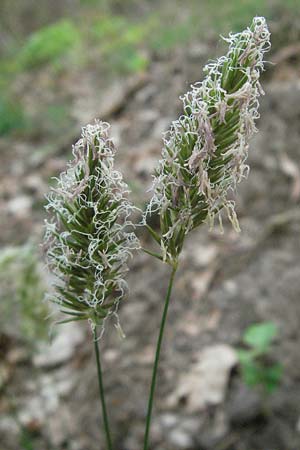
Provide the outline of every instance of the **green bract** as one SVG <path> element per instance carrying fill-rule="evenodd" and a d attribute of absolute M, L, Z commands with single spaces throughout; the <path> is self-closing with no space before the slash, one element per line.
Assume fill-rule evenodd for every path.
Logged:
<path fill-rule="evenodd" d="M 53 213 L 53 220 L 46 223 L 45 243 L 49 265 L 55 277 L 55 291 L 49 299 L 61 306 L 61 311 L 71 317 L 66 321 L 88 319 L 95 326 L 102 323 L 108 315 L 115 313 L 119 302 L 126 294 L 127 287 L 124 277 L 127 270 L 126 262 L 132 250 L 139 247 L 138 241 L 134 233 L 130 217 L 134 208 L 126 197 L 128 189 L 119 172 L 114 169 L 114 146 L 108 135 L 109 124 L 97 121 L 94 125 L 89 125 L 83 129 L 82 137 L 75 145 L 73 149 L 74 160 L 69 164 L 66 172 L 62 173 L 57 181 L 57 187 L 52 189 L 48 197 L 47 209 Z"/>
<path fill-rule="evenodd" d="M 259 117 L 258 108 L 258 99 L 262 92 L 259 82 L 260 73 L 263 69 L 263 55 L 270 47 L 270 35 L 264 18 L 254 18 L 252 25 L 241 33 L 231 35 L 225 39 L 230 44 L 227 55 L 209 63 L 204 69 L 206 76 L 203 81 L 195 84 L 188 93 L 182 97 L 183 107 L 183 115 L 173 122 L 170 129 L 165 135 L 162 156 L 154 177 L 153 195 L 145 217 L 157 210 L 160 216 L 160 234 L 155 238 L 161 246 L 163 259 L 171 263 L 177 260 L 182 248 L 185 235 L 205 221 L 213 223 L 214 216 L 218 214 L 221 225 L 221 210 L 225 209 L 230 220 L 238 231 L 239 228 L 233 202 L 228 195 L 248 173 L 248 167 L 245 162 L 247 156 L 249 139 L 256 130 L 254 121 Z"/>

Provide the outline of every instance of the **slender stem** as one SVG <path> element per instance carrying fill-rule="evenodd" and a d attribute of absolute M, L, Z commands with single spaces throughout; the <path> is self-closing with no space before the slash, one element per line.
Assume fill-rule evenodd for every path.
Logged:
<path fill-rule="evenodd" d="M 101 402 L 103 419 L 105 434 L 106 436 L 107 450 L 112 450 L 112 442 L 111 438 L 107 412 L 106 407 L 103 382 L 102 376 L 102 372 L 100 359 L 100 355 L 96 332 L 95 329 L 93 333 L 94 337 L 94 343 L 97 366 L 99 389 L 99 390 Z"/>
<path fill-rule="evenodd" d="M 144 445 L 143 449 L 148 450 L 149 442 L 149 437 L 151 422 L 152 413 L 154 397 L 156 382 L 158 366 L 165 325 L 167 316 L 168 308 L 172 290 L 175 275 L 177 268 L 177 262 L 173 267 L 170 278 L 163 311 L 159 332 L 157 343 L 156 350 L 155 358 L 153 367 L 151 384 L 149 398 L 148 403 L 148 407 L 146 421 L 146 425 L 144 439 Z"/>

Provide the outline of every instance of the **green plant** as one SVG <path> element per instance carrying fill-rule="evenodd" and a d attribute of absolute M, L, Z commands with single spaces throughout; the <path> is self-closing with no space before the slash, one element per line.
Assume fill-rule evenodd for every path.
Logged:
<path fill-rule="evenodd" d="M 6 135 L 14 131 L 23 130 L 26 125 L 26 121 L 24 112 L 21 105 L 16 101 L 8 99 L 4 97 L 0 99 L 0 136 Z"/>
<path fill-rule="evenodd" d="M 106 15 L 94 21 L 91 28 L 90 33 L 93 42 L 97 44 L 104 63 L 110 70 L 114 70 L 118 72 L 137 72 L 145 69 L 149 63 L 148 59 L 143 53 L 140 48 L 148 34 L 150 29 L 150 25 L 151 21 L 141 24 L 132 23 L 124 18 L 116 15 Z"/>
<path fill-rule="evenodd" d="M 39 125 L 39 129 L 43 130 L 43 128 L 48 135 L 56 135 L 64 130 L 68 130 L 72 124 L 72 120 L 70 111 L 70 107 L 67 103 L 48 104 L 46 108 L 40 110 L 41 122 L 40 124 L 37 117 L 36 121 Z"/>
<path fill-rule="evenodd" d="M 45 293 L 45 286 L 34 244 L 30 243 L 23 246 L 17 247 L 9 247 L 2 250 L 0 254 L 0 321 L 1 327 L 9 333 L 13 332 L 24 339 L 30 344 L 34 345 L 35 341 L 39 338 L 45 339 L 48 334 L 48 327 L 49 323 L 47 319 L 49 312 L 47 305 L 43 300 Z M 2 324 L 1 318 L 5 318 Z M 13 329 L 10 327 L 14 324 Z"/>
<path fill-rule="evenodd" d="M 259 115 L 259 98 L 262 92 L 259 80 L 264 66 L 264 55 L 270 48 L 270 35 L 264 18 L 255 17 L 251 26 L 240 33 L 230 35 L 224 40 L 230 44 L 226 55 L 208 64 L 204 69 L 206 75 L 203 81 L 196 84 L 182 97 L 183 113 L 178 120 L 173 121 L 169 131 L 164 137 L 162 155 L 153 178 L 152 198 L 144 213 L 142 222 L 158 246 L 158 252 L 142 249 L 147 253 L 170 266 L 171 271 L 158 336 L 149 397 L 143 449 L 148 450 L 154 396 L 161 349 L 172 290 L 186 236 L 202 224 L 207 223 L 212 227 L 216 217 L 222 230 L 222 213 L 226 214 L 236 231 L 240 231 L 232 193 L 248 173 L 247 159 L 249 140 L 256 131 L 255 123 Z M 47 209 L 52 210 L 53 218 L 47 224 L 46 243 L 49 266 L 56 278 L 55 291 L 49 296 L 53 303 L 57 303 L 67 318 L 59 323 L 86 320 L 91 323 L 94 340 L 101 402 L 108 450 L 112 449 L 112 443 L 107 416 L 97 336 L 98 328 L 101 336 L 108 318 L 116 315 L 119 302 L 124 298 L 126 291 L 125 274 L 127 270 L 126 262 L 132 251 L 139 248 L 139 243 L 132 229 L 133 224 L 129 219 L 136 208 L 125 198 L 128 191 L 127 185 L 122 181 L 122 175 L 114 170 L 114 147 L 108 133 L 108 123 L 97 122 L 83 129 L 82 138 L 73 148 L 74 158 L 49 195 Z M 155 230 L 150 226 L 152 213 L 159 215 L 159 229 Z M 131 34 L 129 44 L 134 41 Z"/>
<path fill-rule="evenodd" d="M 130 217 L 134 208 L 126 198 L 128 188 L 122 179 L 122 175 L 114 169 L 115 148 L 108 134 L 109 124 L 97 121 L 94 125 L 89 125 L 82 130 L 82 137 L 75 145 L 73 151 L 74 158 L 65 172 L 61 174 L 56 187 L 51 190 L 46 208 L 53 213 L 52 221 L 46 223 L 45 245 L 49 267 L 55 276 L 54 291 L 49 294 L 49 299 L 60 306 L 61 312 L 68 317 L 58 323 L 87 320 L 91 325 L 93 334 L 101 402 L 107 446 L 109 450 L 112 446 L 105 401 L 100 356 L 98 345 L 98 330 L 103 333 L 105 322 L 111 317 L 117 318 L 117 312 L 120 301 L 125 297 L 127 288 L 125 277 L 128 269 L 126 263 L 133 250 L 140 246 L 132 228 Z M 120 329 L 118 319 L 116 325 Z"/>
<path fill-rule="evenodd" d="M 119 39 L 120 35 L 123 34 L 129 25 L 128 21 L 123 17 L 115 15 L 111 16 L 112 15 L 106 15 L 100 17 L 93 21 L 90 31 L 90 35 L 92 39 L 96 42 L 104 42 L 108 40 L 110 41 L 114 40 Z"/>
<path fill-rule="evenodd" d="M 182 97 L 183 113 L 178 120 L 174 121 L 164 139 L 164 145 L 161 159 L 155 173 L 152 191 L 153 195 L 144 217 L 146 227 L 160 249 L 158 253 L 146 250 L 151 255 L 168 264 L 171 269 L 168 291 L 165 300 L 157 344 L 151 384 L 144 440 L 144 450 L 148 450 L 153 401 L 162 341 L 174 278 L 178 268 L 180 255 L 187 235 L 192 231 L 205 222 L 213 226 L 215 217 L 217 217 L 222 231 L 222 212 L 226 212 L 229 219 L 236 231 L 240 231 L 234 203 L 229 195 L 245 177 L 248 172 L 248 167 L 245 163 L 247 157 L 249 140 L 255 131 L 255 120 L 259 117 L 258 110 L 261 88 L 259 82 L 260 74 L 263 69 L 264 53 L 270 49 L 270 35 L 264 18 L 254 18 L 251 27 L 240 33 L 230 35 L 226 40 L 229 44 L 228 54 L 215 61 L 210 62 L 205 68 L 206 77 Z M 153 212 L 158 212 L 160 221 L 158 233 L 148 225 L 147 220 Z"/>
<path fill-rule="evenodd" d="M 195 32 L 195 28 L 191 16 L 183 23 L 177 23 L 173 24 L 167 23 L 165 27 L 161 27 L 157 26 L 154 33 L 151 33 L 149 37 L 149 44 L 150 48 L 158 51 L 163 50 L 169 50 L 173 48 L 178 45 L 186 44 L 191 38 Z"/>
<path fill-rule="evenodd" d="M 21 67 L 27 69 L 36 67 L 49 62 L 55 62 L 75 45 L 79 42 L 79 33 L 75 25 L 70 20 L 63 20 L 49 26 L 42 28 L 31 35 L 25 43 L 18 56 L 17 57 L 18 62 Z"/>
<path fill-rule="evenodd" d="M 278 328 L 274 322 L 264 322 L 263 323 L 255 324 L 248 327 L 243 336 L 243 342 L 249 349 L 239 349 L 238 354 L 241 370 L 242 377 L 245 383 L 250 386 L 262 386 L 269 394 L 277 388 L 282 378 L 283 368 L 280 363 L 271 364 L 268 359 L 273 341 L 278 335 Z"/>
<path fill-rule="evenodd" d="M 26 429 L 22 428 L 21 430 L 21 434 L 19 440 L 19 445 L 20 445 L 22 450 L 35 450 L 35 449 L 32 437 L 30 433 Z"/>

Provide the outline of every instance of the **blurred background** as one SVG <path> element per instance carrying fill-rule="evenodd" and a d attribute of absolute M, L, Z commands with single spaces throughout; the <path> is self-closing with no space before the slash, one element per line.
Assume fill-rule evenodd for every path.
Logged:
<path fill-rule="evenodd" d="M 159 376 L 152 433 L 152 448 L 158 450 L 300 450 L 300 234 L 300 148 L 300 0 L 231 0 L 221 1 L 187 0 L 0 0 L 0 190 L 1 229 L 0 274 L 0 450 L 104 450 L 97 382 L 90 332 L 87 325 L 70 324 L 52 329 L 50 346 L 51 312 L 42 299 L 52 282 L 45 271 L 40 246 L 43 233 L 45 193 L 71 157 L 71 146 L 79 137 L 81 127 L 97 118 L 111 122 L 113 138 L 118 147 L 117 162 L 131 188 L 134 201 L 143 208 L 146 202 L 152 173 L 161 150 L 161 135 L 182 110 L 178 97 L 193 83 L 202 78 L 202 68 L 207 60 L 222 54 L 226 49 L 219 36 L 248 27 L 254 15 L 266 15 L 272 34 L 272 50 L 262 82 L 266 93 L 261 103 L 260 133 L 252 141 L 250 156 L 251 176 L 240 186 L 237 203 L 242 231 L 238 236 L 227 223 L 224 234 L 203 227 L 188 238 L 175 285 Z M 120 310 L 120 321 L 127 337 L 121 341 L 113 326 L 107 329 L 101 344 L 109 409 L 116 450 L 135 450 L 140 449 L 156 336 L 169 269 L 140 253 L 132 260 L 129 281 L 131 294 Z"/>

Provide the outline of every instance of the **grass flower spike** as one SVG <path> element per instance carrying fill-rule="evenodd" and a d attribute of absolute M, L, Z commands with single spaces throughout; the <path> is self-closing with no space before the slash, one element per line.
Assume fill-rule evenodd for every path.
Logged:
<path fill-rule="evenodd" d="M 69 317 L 61 323 L 86 319 L 92 324 L 100 396 L 107 450 L 113 450 L 104 392 L 100 355 L 97 339 L 97 326 L 101 326 L 102 333 L 105 319 L 116 312 L 120 301 L 126 295 L 127 285 L 124 278 L 128 269 L 126 263 L 133 250 L 139 248 L 139 243 L 133 231 L 133 225 L 130 218 L 134 208 L 127 199 L 128 187 L 123 181 L 121 173 L 114 169 L 115 148 L 108 134 L 109 124 L 98 121 L 83 128 L 81 138 L 73 147 L 73 160 L 57 181 L 57 186 L 51 190 L 46 208 L 54 215 L 53 220 L 46 223 L 45 245 L 47 250 L 48 263 L 56 278 L 55 292 L 50 298 Z"/>
<path fill-rule="evenodd" d="M 147 213 L 157 210 L 160 216 L 160 236 L 153 235 L 161 246 L 164 260 L 171 262 L 178 259 L 186 235 L 205 221 L 213 222 L 214 216 L 218 216 L 222 225 L 221 212 L 225 209 L 230 220 L 236 229 L 239 229 L 233 202 L 228 193 L 235 190 L 236 186 L 248 173 L 248 167 L 245 163 L 247 156 L 249 140 L 256 130 L 255 122 L 258 117 L 258 98 L 263 93 L 259 81 L 260 74 L 263 69 L 264 55 L 270 48 L 270 35 L 264 18 L 255 17 L 251 26 L 240 33 L 230 35 L 223 40 L 229 43 L 229 50 L 226 55 L 208 64 L 204 69 L 206 76 L 203 81 L 195 84 L 188 93 L 182 97 L 184 115 L 172 123 L 170 130 L 165 135 L 162 157 L 154 178 L 153 195 Z"/>
<path fill-rule="evenodd" d="M 222 228 L 222 219 L 221 215 L 224 209 L 235 229 L 239 232 L 239 225 L 230 193 L 235 191 L 237 185 L 248 173 L 248 166 L 244 163 L 247 157 L 249 140 L 256 130 L 255 123 L 259 116 L 259 97 L 263 92 L 259 82 L 260 74 L 264 67 L 264 53 L 270 49 L 270 35 L 264 18 L 256 17 L 250 27 L 240 33 L 230 35 L 224 40 L 229 43 L 229 49 L 226 55 L 208 64 L 204 69 L 206 75 L 203 81 L 195 84 L 182 98 L 183 106 L 183 115 L 173 122 L 170 129 L 165 135 L 162 156 L 154 177 L 153 196 L 147 209 L 144 220 L 148 230 L 161 248 L 161 255 L 145 250 L 145 251 L 173 266 L 165 299 L 155 354 L 148 405 L 143 450 L 149 450 L 149 438 L 156 381 L 162 342 L 174 279 L 178 265 L 178 259 L 187 234 L 207 220 L 213 226 L 214 216 L 218 216 Z M 147 219 L 152 211 L 157 211 L 160 218 L 160 229 L 157 233 L 147 223 Z"/>
<path fill-rule="evenodd" d="M 148 450 L 153 406 L 159 362 L 168 310 L 179 259 L 187 234 L 205 222 L 213 226 L 216 217 L 222 229 L 222 217 L 225 213 L 235 229 L 239 231 L 238 219 L 235 211 L 234 194 L 238 185 L 248 174 L 249 169 L 246 163 L 250 139 L 256 131 L 256 122 L 259 117 L 259 98 L 263 93 L 260 83 L 260 76 L 264 68 L 264 55 L 270 48 L 270 34 L 264 17 L 255 17 L 250 27 L 225 39 L 229 47 L 226 55 L 208 63 L 204 69 L 205 76 L 203 81 L 194 84 L 189 92 L 182 96 L 183 113 L 177 120 L 173 121 L 169 130 L 164 136 L 162 155 L 154 175 L 152 197 L 144 215 L 143 223 L 160 248 L 159 254 L 143 248 L 143 250 L 171 266 L 169 282 L 164 302 L 153 367 L 146 419 L 143 450 Z M 127 294 L 126 276 L 128 259 L 134 250 L 140 248 L 131 218 L 135 208 L 127 198 L 128 188 L 119 172 L 114 169 L 115 148 L 109 136 L 109 124 L 97 120 L 94 125 L 87 125 L 82 131 L 82 137 L 73 147 L 73 159 L 57 180 L 56 186 L 50 191 L 46 208 L 52 215 L 52 219 L 46 222 L 45 244 L 49 266 L 55 277 L 55 288 L 50 298 L 67 317 L 59 323 L 87 320 L 92 325 L 100 395 L 107 450 L 113 449 L 105 400 L 98 337 L 103 332 L 106 319 L 113 315 L 117 318 L 118 304 Z M 160 221 L 158 231 L 151 228 L 149 219 L 152 213 L 157 213 Z"/>
<path fill-rule="evenodd" d="M 104 320 L 117 310 L 118 304 L 126 293 L 127 287 L 124 277 L 127 270 L 126 262 L 132 251 L 139 246 L 136 236 L 131 230 L 130 216 L 134 208 L 126 197 L 128 189 L 119 172 L 114 169 L 114 146 L 108 135 L 109 124 L 102 122 L 98 122 L 83 128 L 81 139 L 73 147 L 74 160 L 69 164 L 67 169 L 60 177 L 48 197 L 48 204 L 46 208 L 54 214 L 54 221 L 46 223 L 46 238 L 47 254 L 49 265 L 57 279 L 56 292 L 51 299 L 61 306 L 61 311 L 68 315 L 67 321 L 88 319 L 94 326 L 102 325 Z"/>

